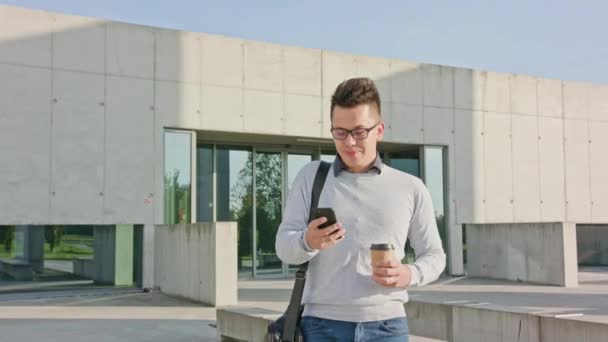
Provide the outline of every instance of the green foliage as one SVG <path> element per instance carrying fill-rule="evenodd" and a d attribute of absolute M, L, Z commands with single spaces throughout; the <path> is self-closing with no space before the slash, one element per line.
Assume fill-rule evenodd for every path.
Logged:
<path fill-rule="evenodd" d="M 166 173 L 164 177 L 165 191 L 165 223 L 169 224 L 186 223 L 190 223 L 191 213 L 191 183 L 179 184 L 178 180 L 179 174 L 179 170 L 175 169 L 173 173 Z"/>
<path fill-rule="evenodd" d="M 274 253 L 274 248 L 276 233 L 281 220 L 281 199 L 282 171 L 280 154 L 262 153 L 256 155 L 256 212 L 256 219 L 258 232 L 256 241 L 258 249 L 265 253 Z M 251 229 L 253 222 L 253 179 L 251 175 L 252 165 L 252 158 L 250 157 L 243 168 L 239 172 L 239 180 L 231 190 L 231 215 L 238 223 L 239 242 L 238 247 L 240 256 L 250 255 L 252 243 Z"/>
<path fill-rule="evenodd" d="M 13 252 L 14 250 L 14 234 L 15 230 L 14 226 L 3 226 L 5 227 L 0 227 L 0 246 L 2 246 L 4 250 L 4 252 L 10 255 L 12 250 Z"/>

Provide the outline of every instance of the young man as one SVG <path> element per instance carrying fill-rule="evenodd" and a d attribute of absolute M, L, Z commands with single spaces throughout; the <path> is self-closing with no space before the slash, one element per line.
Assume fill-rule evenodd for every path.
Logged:
<path fill-rule="evenodd" d="M 327 220 L 321 217 L 308 223 L 312 184 L 319 162 L 313 162 L 303 168 L 295 179 L 276 238 L 276 250 L 280 259 L 289 264 L 299 264 L 310 261 L 302 303 L 305 304 L 301 328 L 306 341 L 408 341 L 408 326 L 403 304 L 409 299 L 406 287 L 423 285 L 436 280 L 445 267 L 445 256 L 437 228 L 430 194 L 420 179 L 384 165 L 377 152 L 377 143 L 383 139 L 384 125 L 381 119 L 381 106 L 379 93 L 373 81 L 367 78 L 354 78 L 341 83 L 336 89 L 331 102 L 331 129 L 337 153 L 319 199 L 319 207 L 333 207 L 338 223 L 322 230 L 317 227 Z M 390 243 L 395 247 L 394 260 L 371 265 L 370 244 Z M 416 260 L 413 264 L 401 264 L 407 239 L 415 250 Z"/>

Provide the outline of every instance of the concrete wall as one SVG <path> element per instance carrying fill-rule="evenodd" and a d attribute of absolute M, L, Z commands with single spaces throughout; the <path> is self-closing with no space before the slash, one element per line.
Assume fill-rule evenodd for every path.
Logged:
<path fill-rule="evenodd" d="M 585 265 L 608 265 L 608 225 L 576 225 L 577 243 L 578 263 Z"/>
<path fill-rule="evenodd" d="M 134 281 L 133 272 L 133 243 L 134 235 L 133 226 L 129 225 L 119 225 L 115 226 L 98 226 L 94 227 L 94 254 L 93 259 L 95 267 L 95 275 L 93 279 L 97 282 L 111 284 L 121 286 L 132 286 Z"/>
<path fill-rule="evenodd" d="M 186 298 L 216 306 L 235 305 L 237 301 L 237 228 L 236 222 L 217 222 L 215 223 L 181 224 L 177 225 L 160 225 L 156 226 L 155 267 L 155 283 L 161 291 L 167 294 Z"/>
<path fill-rule="evenodd" d="M 471 276 L 512 280 L 544 284 L 551 284 L 569 287 L 578 285 L 578 274 L 575 225 L 570 223 L 551 223 L 529 224 L 515 224 L 466 225 L 467 243 L 467 274 Z"/>

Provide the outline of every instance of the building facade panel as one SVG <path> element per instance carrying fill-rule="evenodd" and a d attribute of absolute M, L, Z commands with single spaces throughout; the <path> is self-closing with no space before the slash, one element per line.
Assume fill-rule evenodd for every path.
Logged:
<path fill-rule="evenodd" d="M 563 118 L 563 90 L 562 81 L 558 80 L 542 79 L 538 79 L 537 95 L 538 97 L 538 115 L 541 116 Z"/>
<path fill-rule="evenodd" d="M 104 139 L 105 123 L 104 106 L 105 96 L 104 92 L 105 84 L 104 76 L 77 72 L 54 71 L 53 76 L 53 109 L 51 165 L 52 184 L 51 217 L 52 222 L 67 224 L 102 223 L 104 165 Z"/>
<path fill-rule="evenodd" d="M 521 75 L 514 75 L 510 77 L 510 89 L 511 109 L 512 113 L 531 115 L 537 115 L 538 110 L 537 95 L 537 79 L 529 76 Z"/>
<path fill-rule="evenodd" d="M 170 30 L 155 30 L 156 39 L 155 48 L 155 77 L 157 80 L 199 84 L 201 81 L 201 36 L 193 33 Z"/>
<path fill-rule="evenodd" d="M 608 121 L 608 85 L 594 85 L 589 88 L 589 119 L 599 121 Z"/>
<path fill-rule="evenodd" d="M 321 136 L 321 120 L 322 122 L 321 98 L 316 96 L 296 95 L 288 94 L 285 98 L 286 103 L 285 122 L 285 130 L 289 135 L 302 136 Z"/>
<path fill-rule="evenodd" d="M 54 14 L 53 20 L 52 63 L 54 68 L 69 70 L 99 73 L 105 73 L 105 42 L 106 26 L 105 22 L 100 20 L 68 15 Z"/>
<path fill-rule="evenodd" d="M 243 130 L 244 104 L 244 97 L 242 88 L 209 85 L 201 85 L 201 110 L 200 127 L 211 130 L 223 130 L 240 132 Z"/>
<path fill-rule="evenodd" d="M 391 102 L 396 103 L 400 103 L 412 105 L 422 105 L 423 98 L 422 79 L 422 70 L 420 69 L 420 65 L 421 64 L 398 60 L 392 60 L 390 64 L 391 68 Z"/>
<path fill-rule="evenodd" d="M 608 151 L 608 122 L 590 121 L 589 125 L 590 133 L 590 164 L 591 202 L 591 223 L 604 223 L 608 222 L 608 161 L 606 157 L 606 151 Z"/>
<path fill-rule="evenodd" d="M 452 143 L 453 139 L 454 123 L 454 108 L 449 108 L 423 107 L 423 123 L 424 121 L 423 140 L 424 144 L 441 145 L 446 146 Z"/>
<path fill-rule="evenodd" d="M 283 57 L 283 50 L 281 46 L 272 44 L 253 42 L 246 42 L 244 45 L 244 82 L 245 88 L 259 91 L 282 92 L 284 87 L 283 82 L 284 74 Z"/>
<path fill-rule="evenodd" d="M 420 64 L 399 60 L 391 60 L 390 64 L 391 76 L 390 74 L 391 88 L 391 102 L 396 103 L 414 105 L 423 105 L 423 99 L 422 72 Z"/>
<path fill-rule="evenodd" d="M 0 163 L 0 209 L 0 221 L 4 224 L 44 223 L 49 222 L 50 184 L 51 100 L 52 102 L 51 74 L 50 70 L 10 65 L 0 65 L 0 154 L 5 162 Z"/>
<path fill-rule="evenodd" d="M 484 206 L 485 182 L 484 164 L 483 121 L 483 112 L 479 111 L 461 110 L 455 110 L 455 136 L 454 150 L 455 160 L 454 168 L 455 178 L 455 196 L 456 206 L 455 208 L 456 220 L 459 223 L 484 222 L 485 218 Z"/>
<path fill-rule="evenodd" d="M 423 109 L 422 105 L 410 105 L 402 103 L 391 103 L 391 119 L 390 123 L 391 127 L 391 141 L 407 143 L 421 143 L 423 140 Z"/>
<path fill-rule="evenodd" d="M 41 67 L 51 67 L 52 28 L 53 16 L 47 12 L 27 9 L 9 6 L 0 6 L 0 21 L 1 25 L 0 36 L 0 62 Z"/>
<path fill-rule="evenodd" d="M 284 88 L 286 93 L 297 95 L 321 96 L 321 50 L 289 47 L 283 47 L 284 59 L 284 67 L 285 73 Z"/>
<path fill-rule="evenodd" d="M 118 77 L 108 77 L 107 84 L 106 133 L 105 145 L 106 157 L 104 200 L 104 223 L 144 223 L 153 222 L 152 216 L 154 209 L 161 211 L 163 207 L 162 194 L 154 190 L 154 183 L 156 166 L 154 161 L 161 159 L 155 150 L 155 146 L 162 146 L 162 140 L 154 139 L 154 112 L 149 105 L 153 102 L 154 84 L 153 80 L 146 80 Z M 162 182 L 162 178 L 156 180 Z"/>
<path fill-rule="evenodd" d="M 587 120 L 580 120 L 564 119 L 564 126 L 565 152 L 566 215 L 566 219 L 571 222 L 579 222 L 583 223 L 590 222 L 591 218 L 590 194 L 589 161 L 589 129 Z"/>
<path fill-rule="evenodd" d="M 474 75 L 475 71 L 471 69 L 459 68 L 455 68 L 454 73 L 454 107 L 457 109 L 466 109 L 470 110 L 477 109 L 481 110 L 481 105 L 474 105 L 474 99 L 479 98 L 474 96 L 475 93 L 474 88 L 475 84 L 479 84 L 478 82 L 474 82 Z"/>
<path fill-rule="evenodd" d="M 206 34 L 201 34 L 201 54 L 202 58 L 201 63 L 201 83 L 208 85 L 231 87 L 243 87 L 244 51 L 244 44 L 243 40 Z"/>
<path fill-rule="evenodd" d="M 484 114 L 484 156 L 483 160 L 484 166 L 485 196 L 484 194 L 485 206 L 485 221 L 491 223 L 498 223 L 513 222 L 513 170 L 511 136 L 511 115 L 486 112 Z"/>
<path fill-rule="evenodd" d="M 197 84 L 183 83 L 178 83 L 170 81 L 155 81 L 155 87 L 154 108 L 160 121 L 164 127 L 197 128 L 200 124 L 200 108 L 201 86 Z"/>
<path fill-rule="evenodd" d="M 491 112 L 510 113 L 510 97 L 511 99 L 509 81 L 510 75 L 508 74 L 484 71 L 479 71 L 474 73 L 473 102 L 476 109 L 477 104 L 481 104 L 482 110 Z"/>
<path fill-rule="evenodd" d="M 443 66 L 427 64 L 422 66 L 424 101 L 424 106 L 450 107 L 454 107 L 454 93 L 453 89 L 454 83 L 453 79 L 454 75 L 454 68 Z"/>
<path fill-rule="evenodd" d="M 155 77 L 154 69 L 155 47 L 155 31 L 151 28 L 142 26 L 112 22 L 108 22 L 106 30 L 106 72 L 111 75 L 144 78 L 151 79 Z"/>
<path fill-rule="evenodd" d="M 557 118 L 540 116 L 538 121 L 539 143 L 539 171 L 540 175 L 539 182 L 540 189 L 541 217 L 541 222 L 559 222 L 565 220 L 565 194 L 564 161 L 563 119 Z"/>
<path fill-rule="evenodd" d="M 244 130 L 248 132 L 282 134 L 284 133 L 284 97 L 282 93 L 263 91 L 245 90 L 245 102 Z"/>
<path fill-rule="evenodd" d="M 564 115 L 565 119 L 578 119 L 587 120 L 589 117 L 589 103 L 588 99 L 589 95 L 589 88 L 587 84 L 578 82 L 564 81 L 563 84 L 563 93 Z"/>
<path fill-rule="evenodd" d="M 538 222 L 541 220 L 540 209 L 540 186 L 539 163 L 539 146 L 537 117 L 524 115 L 512 114 L 512 121 L 513 165 L 513 177 L 514 195 L 513 199 L 514 211 L 514 222 Z"/>

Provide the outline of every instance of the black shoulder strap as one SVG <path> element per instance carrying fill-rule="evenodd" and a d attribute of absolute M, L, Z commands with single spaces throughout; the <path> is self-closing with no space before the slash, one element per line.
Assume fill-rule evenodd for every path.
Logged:
<path fill-rule="evenodd" d="M 321 193 L 331 164 L 325 161 L 321 161 L 316 174 L 315 177 L 312 190 L 310 207 L 309 214 L 309 222 L 311 221 L 312 213 L 313 209 L 318 207 L 318 203 L 319 199 Z"/>
<path fill-rule="evenodd" d="M 284 328 L 283 327 L 282 341 L 294 342 L 295 333 L 301 309 L 301 301 L 305 284 L 306 273 L 308 266 L 308 262 L 298 265 L 298 268 L 290 302 L 287 310 Z M 331 164 L 327 162 L 321 161 L 314 180 L 311 197 L 311 201 L 309 213 L 309 223 L 314 208 L 318 207 L 319 198 L 323 188 Z"/>

